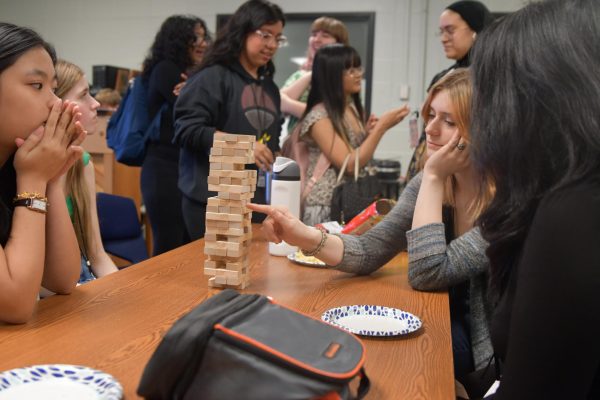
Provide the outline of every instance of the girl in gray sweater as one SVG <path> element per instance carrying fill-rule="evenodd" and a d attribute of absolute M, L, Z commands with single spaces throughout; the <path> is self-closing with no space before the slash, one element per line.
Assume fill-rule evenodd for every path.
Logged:
<path fill-rule="evenodd" d="M 253 205 L 249 208 L 270 215 L 263 224 L 263 230 L 270 241 L 277 242 L 283 240 L 304 250 L 339 270 L 359 274 L 369 274 L 384 265 L 400 251 L 409 250 L 409 282 L 417 290 L 449 290 L 456 377 L 486 366 L 493 353 L 488 328 L 489 307 L 485 296 L 488 265 L 485 250 L 487 246 L 474 222 L 492 196 L 493 188 L 487 187 L 480 191 L 477 178 L 469 162 L 468 150 L 471 86 L 468 70 L 460 69 L 441 79 L 430 91 L 423 108 L 427 139 L 427 160 L 422 172 L 410 181 L 392 212 L 379 224 L 362 236 L 338 235 L 330 236 L 320 230 L 304 225 L 283 208 Z"/>

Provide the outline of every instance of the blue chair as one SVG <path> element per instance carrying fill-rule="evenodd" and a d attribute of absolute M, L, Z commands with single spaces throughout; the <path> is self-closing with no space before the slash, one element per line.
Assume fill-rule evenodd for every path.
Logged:
<path fill-rule="evenodd" d="M 104 248 L 106 252 L 128 261 L 133 264 L 140 262 L 149 258 L 139 219 L 137 210 L 134 202 L 131 198 L 98 192 L 97 195 L 97 208 L 99 221 L 100 233 Z"/>

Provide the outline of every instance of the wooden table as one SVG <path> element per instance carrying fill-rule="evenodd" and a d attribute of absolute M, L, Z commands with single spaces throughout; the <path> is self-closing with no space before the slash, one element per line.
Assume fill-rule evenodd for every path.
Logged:
<path fill-rule="evenodd" d="M 109 372 L 123 384 L 127 400 L 137 398 L 136 391 L 144 366 L 166 332 L 176 320 L 216 291 L 207 287 L 207 278 L 203 274 L 203 241 L 200 240 L 78 288 L 70 296 L 55 296 L 41 301 L 31 323 L 18 326 L 0 325 L 0 371 L 35 364 L 58 363 L 85 365 Z M 454 386 L 448 301 L 447 294 L 418 292 L 409 288 L 407 281 L 406 254 L 400 254 L 384 267 L 372 275 L 359 277 L 336 271 L 295 265 L 285 258 L 268 256 L 267 244 L 260 236 L 260 228 L 254 227 L 255 237 L 251 250 L 251 285 L 246 291 L 270 295 L 279 302 L 318 317 L 330 307 L 353 304 L 376 304 L 400 308 L 420 316 L 424 324 L 421 330 L 405 337 L 381 339 L 364 338 L 367 351 L 366 370 L 372 382 L 368 399 L 454 399 Z"/>

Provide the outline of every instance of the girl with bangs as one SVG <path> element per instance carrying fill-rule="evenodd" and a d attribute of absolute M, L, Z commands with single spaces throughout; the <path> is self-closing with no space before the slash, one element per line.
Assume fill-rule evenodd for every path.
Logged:
<path fill-rule="evenodd" d="M 362 170 L 370 162 L 381 139 L 386 132 L 401 121 L 409 112 L 406 106 L 391 110 L 381 116 L 378 122 L 368 132 L 365 123 L 365 117 L 360 99 L 361 81 L 363 73 L 360 57 L 353 47 L 335 44 L 323 47 L 317 53 L 314 60 L 310 91 L 305 112 L 300 123 L 300 140 L 307 142 L 309 149 L 309 162 L 306 176 L 309 180 L 315 171 L 322 153 L 330 164 L 329 168 L 318 178 L 304 201 L 303 223 L 311 225 L 330 220 L 332 194 L 337 184 L 337 175 L 345 160 L 349 156 L 345 174 L 353 176 L 356 162 Z"/>

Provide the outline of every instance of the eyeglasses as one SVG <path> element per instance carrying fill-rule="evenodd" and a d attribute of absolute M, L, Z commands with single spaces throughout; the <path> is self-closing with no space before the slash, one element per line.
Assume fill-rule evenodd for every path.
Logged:
<path fill-rule="evenodd" d="M 195 36 L 195 40 L 192 44 L 196 46 L 200 46 L 203 43 L 210 44 L 211 39 L 210 38 L 208 35 L 199 36 L 197 35 Z"/>
<path fill-rule="evenodd" d="M 348 69 L 347 69 L 343 72 L 347 75 L 353 78 L 361 76 L 365 73 L 365 71 L 363 67 L 353 67 Z"/>
<path fill-rule="evenodd" d="M 283 35 L 275 37 L 274 35 L 268 32 L 264 32 L 260 30 L 257 30 L 253 33 L 255 33 L 261 37 L 264 43 L 272 43 L 274 42 L 277 46 L 279 48 L 285 47 L 288 45 L 288 41 L 287 37 L 283 36 Z"/>
<path fill-rule="evenodd" d="M 457 28 L 457 27 L 451 25 L 449 26 L 443 27 L 439 29 L 439 30 L 435 32 L 435 35 L 439 37 L 443 36 L 445 34 L 449 37 L 453 37 L 454 35 L 457 31 L 462 30 L 468 28 L 468 26 L 465 26 Z"/>

